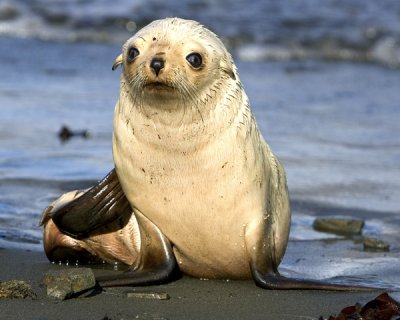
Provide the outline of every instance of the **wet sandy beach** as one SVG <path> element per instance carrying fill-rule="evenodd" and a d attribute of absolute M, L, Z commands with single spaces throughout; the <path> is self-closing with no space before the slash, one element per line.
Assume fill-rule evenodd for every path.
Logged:
<path fill-rule="evenodd" d="M 378 295 L 381 291 L 362 293 L 351 292 L 345 293 L 318 291 L 273 291 L 260 289 L 254 285 L 253 281 L 222 281 L 201 280 L 185 277 L 165 285 L 136 288 L 110 288 L 104 292 L 95 296 L 78 298 L 59 302 L 47 297 L 45 288 L 42 282 L 43 275 L 50 269 L 65 268 L 65 266 L 52 265 L 47 260 L 43 253 L 19 250 L 1 249 L 0 254 L 1 261 L 0 268 L 1 280 L 7 280 L 18 279 L 28 281 L 37 295 L 37 299 L 0 299 L 1 318 L 10 320 L 17 319 L 39 319 L 43 320 L 52 319 L 68 320 L 73 319 L 111 319 L 115 320 L 144 319 L 294 319 L 317 319 L 321 315 L 326 316 L 337 313 L 344 307 L 358 302 L 365 303 Z M 170 296 L 170 300 L 158 300 L 131 298 L 126 297 L 126 291 L 150 293 L 166 293 Z M 394 293 L 393 297 L 400 299 L 400 293 Z"/>

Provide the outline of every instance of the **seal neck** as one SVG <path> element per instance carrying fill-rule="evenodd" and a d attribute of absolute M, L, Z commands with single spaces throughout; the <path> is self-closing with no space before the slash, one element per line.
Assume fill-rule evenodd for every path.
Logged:
<path fill-rule="evenodd" d="M 120 100 L 116 107 L 114 128 L 123 125 L 129 126 L 129 131 L 134 133 L 134 138 L 147 144 L 162 148 L 197 149 L 220 136 L 221 133 L 233 127 L 235 131 L 239 125 L 240 119 L 243 118 L 244 106 L 247 99 L 244 94 L 239 80 L 223 79 L 225 81 L 217 82 L 206 91 L 198 95 L 196 100 L 188 99 L 183 102 L 177 101 L 175 105 L 171 105 L 171 101 L 167 102 L 159 101 L 150 104 L 144 100 L 138 99 L 137 94 L 134 98 L 127 89 L 121 80 Z"/>

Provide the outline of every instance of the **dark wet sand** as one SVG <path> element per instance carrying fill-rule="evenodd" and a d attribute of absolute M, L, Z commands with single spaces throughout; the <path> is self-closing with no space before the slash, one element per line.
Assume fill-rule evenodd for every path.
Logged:
<path fill-rule="evenodd" d="M 47 298 L 45 288 L 42 282 L 43 275 L 51 268 L 62 268 L 66 266 L 51 265 L 43 253 L 9 249 L 0 249 L 0 281 L 15 279 L 29 281 L 37 295 L 37 299 L 0 299 L 0 319 L 86 319 L 110 319 L 114 320 L 145 319 L 317 319 L 321 315 L 326 317 L 331 314 L 338 313 L 342 307 L 359 302 L 363 303 L 377 296 L 382 291 L 355 293 L 346 293 L 315 291 L 274 291 L 264 290 L 256 287 L 252 281 L 204 281 L 186 277 L 166 285 L 136 288 L 111 288 L 100 294 L 90 297 L 73 299 L 61 302 Z M 125 297 L 128 290 L 139 292 L 164 292 L 169 294 L 170 300 L 151 300 Z"/>

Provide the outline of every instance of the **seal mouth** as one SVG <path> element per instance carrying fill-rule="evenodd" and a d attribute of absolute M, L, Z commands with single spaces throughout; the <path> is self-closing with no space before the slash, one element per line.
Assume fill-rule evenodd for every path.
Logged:
<path fill-rule="evenodd" d="M 156 82 L 149 82 L 144 85 L 144 88 L 148 90 L 155 91 L 165 92 L 166 91 L 175 91 L 176 89 L 172 86 L 164 82 L 158 81 L 154 81 Z"/>

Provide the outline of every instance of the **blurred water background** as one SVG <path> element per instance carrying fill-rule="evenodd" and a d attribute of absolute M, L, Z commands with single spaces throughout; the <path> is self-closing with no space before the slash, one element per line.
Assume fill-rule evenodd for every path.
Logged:
<path fill-rule="evenodd" d="M 367 263 L 372 278 L 392 268 L 399 269 L 400 235 L 400 1 L 334 0 L 275 1 L 271 0 L 176 0 L 170 1 L 146 0 L 1 0 L 0 8 L 0 246 L 41 250 L 41 230 L 38 225 L 42 210 L 64 191 L 91 186 L 113 167 L 111 148 L 113 111 L 119 89 L 119 71 L 113 73 L 110 68 L 124 41 L 138 29 L 154 19 L 175 16 L 197 20 L 219 34 L 233 55 L 259 125 L 265 137 L 286 168 L 294 216 L 289 253 L 283 265 L 291 272 L 308 273 L 309 265 L 291 261 L 290 251 L 297 246 L 307 247 L 310 241 L 320 241 L 320 249 L 328 252 L 332 248 L 349 273 L 364 271 Z M 378 237 L 392 244 L 390 253 L 372 254 L 362 253 L 361 245 L 352 239 L 330 248 L 325 241 L 333 236 L 312 231 L 313 217 L 331 214 L 358 217 L 366 220 L 365 234 Z M 86 129 L 91 133 L 88 139 L 75 138 L 65 142 L 59 141 L 57 133 L 64 124 L 75 130 Z M 320 277 L 337 275 L 342 268 L 336 266 L 326 268 Z M 386 283 L 393 283 L 393 273 L 387 272 Z"/>

